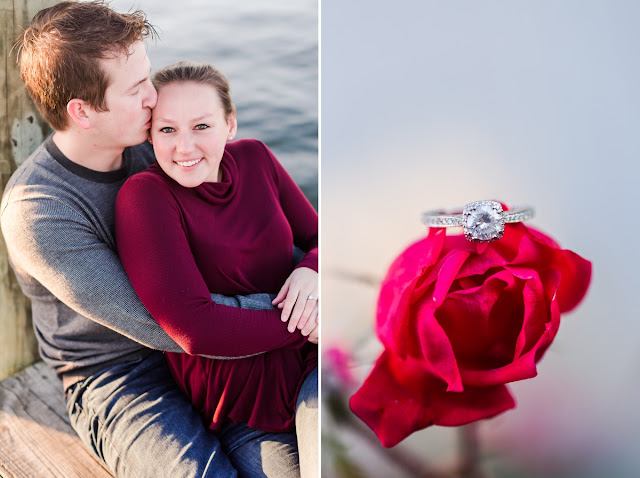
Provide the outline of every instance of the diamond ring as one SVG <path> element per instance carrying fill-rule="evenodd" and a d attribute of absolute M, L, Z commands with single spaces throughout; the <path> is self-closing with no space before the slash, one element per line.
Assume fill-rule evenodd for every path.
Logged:
<path fill-rule="evenodd" d="M 449 227 L 462 226 L 466 239 L 472 242 L 489 242 L 499 239 L 503 236 L 505 224 L 519 222 L 532 218 L 535 214 L 534 208 L 529 206 L 511 206 L 508 211 L 503 211 L 502 205 L 495 201 L 475 201 L 464 206 L 462 213 L 448 213 L 444 211 L 427 211 L 422 214 L 422 222 L 429 227 Z"/>
<path fill-rule="evenodd" d="M 318 300 L 318 298 L 312 295 L 308 295 L 307 300 Z"/>

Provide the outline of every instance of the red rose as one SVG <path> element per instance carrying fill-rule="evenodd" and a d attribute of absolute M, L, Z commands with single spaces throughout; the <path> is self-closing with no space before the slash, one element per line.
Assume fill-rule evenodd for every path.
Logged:
<path fill-rule="evenodd" d="M 377 333 L 385 348 L 365 382 L 349 401 L 352 411 L 372 428 L 385 447 L 394 446 L 413 432 L 431 425 L 456 426 L 494 416 L 516 406 L 505 384 L 537 375 L 536 365 L 556 335 L 560 322 L 560 313 L 573 309 L 584 297 L 591 278 L 591 263 L 571 251 L 563 250 L 549 237 L 520 223 L 506 225 L 503 239 L 488 243 L 470 243 L 461 235 L 446 236 L 444 229 L 431 228 L 428 237 L 413 244 L 395 260 L 382 283 L 377 310 Z"/>

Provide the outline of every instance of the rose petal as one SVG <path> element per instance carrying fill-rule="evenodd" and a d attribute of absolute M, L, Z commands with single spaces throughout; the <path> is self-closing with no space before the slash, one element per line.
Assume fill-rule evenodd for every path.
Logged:
<path fill-rule="evenodd" d="M 416 322 L 416 330 L 421 349 L 421 354 L 420 359 L 423 360 L 423 367 L 432 375 L 443 380 L 447 385 L 447 391 L 462 391 L 463 387 L 456 359 L 450 339 L 434 315 L 434 310 L 431 304 L 427 303 L 419 308 L 416 313 L 419 318 Z"/>
<path fill-rule="evenodd" d="M 377 327 L 377 335 L 385 346 L 385 348 L 394 349 L 400 354 L 420 355 L 420 348 L 416 335 L 411 333 L 406 332 L 412 328 L 411 324 L 415 322 L 414 315 L 410 310 L 412 299 L 416 285 L 421 277 L 415 277 L 402 291 L 396 292 L 395 303 L 390 305 L 393 308 L 386 309 L 387 305 L 384 301 L 380 300 L 378 306 L 378 324 L 383 323 Z M 387 286 L 383 284 L 383 291 L 387 291 Z"/>
<path fill-rule="evenodd" d="M 591 262 L 584 259 L 571 251 L 564 250 L 556 252 L 563 260 L 558 259 L 557 266 L 561 274 L 561 278 L 557 293 L 559 307 L 561 312 L 567 312 L 575 308 L 583 299 L 588 289 L 591 280 L 592 268 Z"/>
<path fill-rule="evenodd" d="M 507 387 L 503 385 L 489 387 L 476 387 L 466 386 L 463 393 L 447 392 L 434 394 L 434 403 L 441 413 L 434 424 L 442 426 L 461 426 L 479 420 L 493 417 L 510 409 L 515 408 L 516 404 Z"/>
<path fill-rule="evenodd" d="M 549 318 L 544 325 L 544 329 L 535 344 L 527 351 L 508 365 L 491 370 L 478 370 L 468 369 L 459 365 L 460 371 L 465 388 L 469 385 L 474 386 L 492 386 L 535 377 L 537 373 L 536 363 L 540 360 L 546 350 L 552 342 L 559 329 L 560 323 L 560 313 L 557 300 L 553 300 L 550 305 Z"/>
<path fill-rule="evenodd" d="M 575 308 L 585 295 L 591 280 L 592 264 L 572 251 L 560 249 L 558 245 L 552 238 L 533 228 L 520 225 L 529 234 L 523 238 L 518 255 L 510 264 L 515 265 L 527 265 L 531 268 L 541 271 L 545 269 L 552 269 L 560 271 L 562 278 L 558 287 L 559 304 L 561 312 L 566 312 Z"/>
<path fill-rule="evenodd" d="M 546 323 L 550 320 L 549 306 L 545 296 L 544 290 L 537 274 L 526 282 L 523 291 L 524 313 L 524 318 L 521 331 L 517 340 L 513 360 L 516 360 L 536 345 L 544 332 Z"/>
<path fill-rule="evenodd" d="M 519 225 L 527 235 L 535 240 L 539 243 L 543 245 L 547 246 L 553 249 L 560 249 L 559 244 L 552 238 L 548 235 L 530 226 L 520 223 Z"/>
<path fill-rule="evenodd" d="M 538 362 L 542 357 L 547 349 L 551 344 L 560 327 L 560 321 L 561 315 L 558 301 L 554 298 L 550 305 L 550 312 L 551 320 L 545 326 L 545 332 L 542 336 L 537 345 L 531 352 L 535 351 L 535 362 Z"/>
<path fill-rule="evenodd" d="M 429 300 L 438 302 L 439 305 L 451 286 L 459 272 L 460 267 L 469 256 L 469 252 L 465 251 L 454 250 L 444 253 L 435 264 L 423 271 L 423 275 L 417 280 L 413 295 L 412 307 L 416 303 L 422 302 L 423 298 L 427 295 L 437 297 Z M 437 290 L 433 290 L 438 283 Z"/>
<path fill-rule="evenodd" d="M 392 447 L 414 432 L 432 425 L 453 426 L 463 425 L 484 418 L 489 418 L 514 407 L 515 403 L 505 386 L 478 388 L 471 387 L 462 392 L 445 392 L 445 384 L 427 375 L 414 370 L 411 364 L 397 359 L 387 352 L 383 352 L 363 386 L 350 398 L 351 410 L 372 429 L 385 447 Z"/>
<path fill-rule="evenodd" d="M 453 283 L 470 254 L 465 251 L 452 251 L 444 257 L 440 264 L 440 267 L 437 271 L 437 278 L 430 303 L 434 309 L 440 306 L 444 301 Z"/>
<path fill-rule="evenodd" d="M 503 266 L 509 262 L 508 258 L 503 257 L 496 248 L 487 248 L 483 255 L 472 255 L 466 262 L 463 268 L 461 268 L 458 278 L 462 278 L 476 275 L 480 276 L 485 274 L 489 269 Z"/>
<path fill-rule="evenodd" d="M 377 307 L 377 331 L 380 338 L 393 336 L 393 323 L 404 294 L 410 294 L 415 286 L 415 282 L 426 268 L 437 262 L 445 237 L 445 231 L 441 229 L 431 229 L 427 238 L 414 243 L 399 255 L 390 267 L 382 282 Z"/>
<path fill-rule="evenodd" d="M 438 308 L 445 299 L 458 272 L 470 254 L 465 251 L 453 251 L 435 266 L 438 270 L 437 280 L 430 294 L 425 293 L 412 308 L 415 312 L 415 324 L 410 323 L 408 333 L 416 329 L 420 343 L 422 356 L 427 365 L 428 370 L 435 376 L 444 380 L 447 384 L 447 391 L 462 391 L 462 384 L 452 346 L 447 335 L 434 316 L 434 310 Z"/>
<path fill-rule="evenodd" d="M 529 234 L 523 224 L 524 223 L 509 223 L 505 225 L 505 229 L 503 237 L 499 240 L 490 243 L 493 248 L 510 261 L 515 255 L 519 249 L 522 238 Z"/>
<path fill-rule="evenodd" d="M 451 343 L 459 364 L 471 369 L 485 369 L 508 363 L 512 360 L 514 345 L 522 322 L 520 308 L 520 288 L 515 279 L 508 271 L 503 270 L 492 276 L 481 286 L 450 293 L 443 305 L 437 310 L 435 315 L 442 326 Z M 500 305 L 502 313 L 493 313 L 498 301 L 505 303 Z M 517 298 L 515 305 L 506 300 L 513 295 Z M 514 311 L 516 316 L 514 321 Z"/>
<path fill-rule="evenodd" d="M 385 347 L 396 355 L 405 358 L 409 356 L 423 360 L 424 366 L 431 374 L 444 380 L 448 385 L 448 390 L 462 391 L 462 385 L 453 350 L 445 332 L 435 318 L 433 311 L 444 299 L 457 273 L 469 254 L 463 251 L 455 251 L 444 257 L 435 267 L 438 271 L 436 284 L 425 290 L 424 282 L 418 287 L 418 279 L 414 279 L 402 292 L 396 314 L 392 321 L 392 326 L 378 329 L 378 334 Z M 415 297 L 415 301 L 410 301 L 408 297 Z"/>
<path fill-rule="evenodd" d="M 410 384 L 400 383 L 399 379 L 393 370 L 393 360 L 391 354 L 385 351 L 380 357 L 369 375 L 361 387 L 350 399 L 350 409 L 373 430 L 385 447 L 392 447 L 415 431 L 434 424 L 435 415 L 429 418 L 430 404 L 422 401 L 423 390 L 427 390 L 433 381 L 429 376 L 419 372 L 414 372 L 415 384 L 419 383 L 419 387 Z"/>

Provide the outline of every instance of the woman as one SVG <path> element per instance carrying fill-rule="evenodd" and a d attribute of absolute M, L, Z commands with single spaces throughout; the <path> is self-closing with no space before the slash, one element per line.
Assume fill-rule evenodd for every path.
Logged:
<path fill-rule="evenodd" d="M 166 354 L 174 377 L 211 428 L 221 436 L 245 423 L 252 429 L 276 433 L 291 432 L 296 424 L 296 397 L 305 383 L 317 383 L 317 239 L 317 213 L 267 147 L 254 139 L 226 143 L 236 135 L 237 122 L 226 79 L 210 65 L 181 62 L 156 72 L 153 81 L 158 93 L 150 135 L 158 163 L 129 179 L 121 189 L 116 204 L 116 231 L 119 254 L 132 283 L 145 306 L 163 328 L 183 347 L 187 354 Z M 213 291 L 226 295 L 279 292 L 273 302 L 282 310 L 247 310 L 222 305 L 210 299 Z M 215 344 L 220 359 L 198 357 L 203 343 Z M 294 244 L 307 253 L 293 268 L 292 252 Z M 317 468 L 317 442 L 309 462 L 309 468 Z M 312 420 L 315 429 L 303 434 L 317 440 L 317 420 Z M 305 470 L 305 453 L 301 452 L 301 470 Z M 233 463 L 242 468 L 241 459 Z"/>

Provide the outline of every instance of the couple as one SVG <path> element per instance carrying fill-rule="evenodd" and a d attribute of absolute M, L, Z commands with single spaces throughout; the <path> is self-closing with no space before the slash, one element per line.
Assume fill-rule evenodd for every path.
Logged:
<path fill-rule="evenodd" d="M 56 132 L 14 173 L 3 195 L 0 218 L 12 266 L 25 294 L 32 300 L 33 320 L 41 355 L 62 380 L 70 420 L 76 432 L 116 476 L 304 477 L 317 475 L 317 364 L 317 214 L 265 145 L 249 139 L 227 143 L 236 133 L 237 123 L 225 78 L 209 65 L 182 63 L 159 70 L 151 83 L 149 62 L 142 41 L 155 33 L 142 12 L 120 15 L 101 2 L 64 2 L 38 13 L 20 41 L 19 59 L 22 76 L 37 107 Z M 293 243 L 307 253 L 293 266 Z"/>

